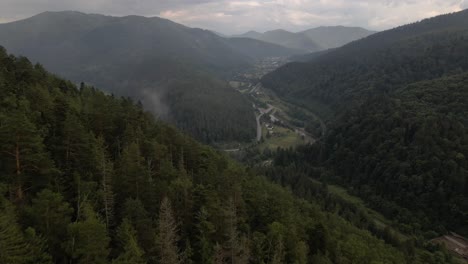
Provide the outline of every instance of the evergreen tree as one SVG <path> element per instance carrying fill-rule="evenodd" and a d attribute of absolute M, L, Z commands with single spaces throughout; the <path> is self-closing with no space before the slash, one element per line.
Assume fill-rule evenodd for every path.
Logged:
<path fill-rule="evenodd" d="M 35 187 L 39 184 L 44 185 L 48 183 L 47 172 L 51 171 L 53 167 L 43 144 L 43 139 L 40 132 L 32 121 L 28 117 L 29 106 L 26 100 L 13 97 L 5 98 L 3 103 L 11 106 L 12 111 L 0 111 L 0 154 L 7 162 L 5 164 L 7 175 L 12 176 L 7 180 L 15 188 L 15 200 L 19 202 L 23 201 L 24 197 L 24 185 L 28 184 Z"/>
<path fill-rule="evenodd" d="M 50 264 L 54 263 L 52 257 L 48 252 L 47 240 L 41 236 L 37 234 L 33 228 L 28 228 L 25 232 L 25 239 L 29 245 L 30 251 L 29 253 L 32 257 L 29 263 L 32 264 Z"/>
<path fill-rule="evenodd" d="M 96 142 L 95 153 L 96 158 L 98 167 L 98 171 L 101 176 L 100 183 L 101 196 L 106 226 L 109 229 L 114 223 L 114 203 L 113 180 L 113 164 L 108 157 L 107 150 L 105 146 L 105 142 L 103 138 L 99 137 Z"/>
<path fill-rule="evenodd" d="M 66 239 L 67 227 L 71 220 L 71 216 L 73 210 L 68 203 L 63 200 L 63 196 L 48 189 L 45 189 L 40 192 L 37 195 L 32 201 L 32 205 L 26 208 L 25 210 L 29 224 L 43 236 L 47 238 L 49 248 L 57 259 L 63 258 L 63 251 L 61 247 L 62 242 Z"/>
<path fill-rule="evenodd" d="M 117 241 L 121 246 L 120 248 L 121 252 L 119 256 L 111 262 L 114 264 L 142 264 L 146 263 L 143 257 L 144 253 L 142 249 L 139 247 L 136 235 L 136 231 L 127 219 L 124 219 L 122 223 L 119 227 L 117 231 Z"/>
<path fill-rule="evenodd" d="M 32 259 L 28 245 L 24 238 L 19 225 L 17 223 L 16 216 L 14 211 L 14 207 L 7 201 L 0 197 L 0 263 L 11 264 L 28 264 Z"/>
<path fill-rule="evenodd" d="M 66 247 L 67 251 L 74 262 L 80 264 L 103 264 L 107 263 L 107 259 L 109 252 L 109 244 L 110 240 L 107 234 L 106 227 L 102 222 L 89 204 L 84 205 L 83 217 L 76 222 L 72 223 L 68 226 L 68 233 L 69 239 L 67 240 Z"/>
<path fill-rule="evenodd" d="M 198 233 L 197 237 L 196 250 L 195 254 L 200 263 L 210 263 L 213 261 L 214 247 L 213 243 L 211 241 L 211 237 L 216 233 L 215 226 L 209 221 L 208 216 L 209 218 L 208 212 L 206 208 L 202 207 L 197 215 L 197 221 L 196 228 Z"/>
<path fill-rule="evenodd" d="M 177 244 L 179 239 L 178 236 L 178 226 L 172 212 L 171 204 L 168 198 L 166 197 L 162 200 L 159 214 L 158 227 L 158 234 L 159 262 L 162 264 L 177 264 L 181 263 L 181 258 Z"/>

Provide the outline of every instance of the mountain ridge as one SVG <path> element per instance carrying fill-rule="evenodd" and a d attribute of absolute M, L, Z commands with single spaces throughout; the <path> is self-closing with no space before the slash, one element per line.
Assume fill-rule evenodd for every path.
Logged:
<path fill-rule="evenodd" d="M 252 38 L 304 51 L 310 53 L 339 47 L 351 42 L 368 36 L 377 32 L 358 27 L 334 26 L 321 26 L 297 32 L 292 32 L 282 29 L 269 30 L 263 33 L 255 31 L 249 31 L 243 34 L 235 35 L 232 37 L 243 37 Z"/>

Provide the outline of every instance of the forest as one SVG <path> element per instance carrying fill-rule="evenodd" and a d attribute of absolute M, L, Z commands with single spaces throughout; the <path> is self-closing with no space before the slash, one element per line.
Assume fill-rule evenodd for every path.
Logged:
<path fill-rule="evenodd" d="M 348 109 L 363 103 L 377 94 L 384 95 L 411 83 L 438 78 L 445 76 L 462 73 L 468 70 L 468 30 L 468 10 L 457 13 L 440 16 L 375 34 L 337 49 L 311 56 L 307 56 L 310 60 L 306 62 L 296 62 L 288 64 L 265 76 L 262 80 L 264 86 L 273 90 L 286 99 L 297 104 L 307 107 L 328 119 L 335 118 L 326 113 L 331 112 L 339 114 Z"/>
<path fill-rule="evenodd" d="M 86 85 L 79 87 L 46 72 L 40 64 L 33 65 L 25 58 L 8 55 L 5 50 L 0 50 L 0 192 L 0 263 L 218 263 L 450 263 L 451 257 L 438 249 L 405 251 L 386 242 L 335 213 L 322 210 L 318 203 L 297 198 L 292 192 L 277 185 L 210 148 L 202 145 L 144 111 L 140 103 L 106 94 Z"/>
<path fill-rule="evenodd" d="M 439 234 L 446 234 L 453 231 L 468 235 L 468 164 L 466 159 L 468 152 L 468 89 L 467 85 L 468 59 L 467 31 L 468 11 L 464 11 L 440 16 L 375 34 L 340 48 L 309 57 L 309 62 L 288 64 L 263 78 L 264 85 L 275 90 L 285 99 L 311 109 L 327 120 L 327 134 L 315 145 L 302 147 L 295 150 L 281 150 L 274 158 L 277 165 L 287 170 L 291 178 L 274 176 L 276 182 L 292 184 L 304 174 L 321 181 L 343 186 L 351 193 L 360 197 L 371 207 L 399 223 L 399 230 L 425 235 L 427 239 Z"/>
<path fill-rule="evenodd" d="M 389 96 L 375 97 L 342 116 L 329 127 L 329 132 L 322 141 L 312 146 L 306 146 L 293 150 L 279 150 L 274 157 L 276 167 L 268 172 L 274 181 L 293 187 L 298 195 L 303 196 L 310 192 L 301 177 L 311 178 L 344 186 L 354 194 L 364 199 L 368 205 L 398 223 L 398 228 L 403 231 L 424 236 L 428 239 L 438 234 L 444 234 L 453 231 L 466 235 L 468 214 L 468 166 L 466 159 L 468 152 L 468 74 L 462 74 L 431 81 L 419 82 L 397 90 Z M 317 187 L 310 187 L 316 194 Z"/>

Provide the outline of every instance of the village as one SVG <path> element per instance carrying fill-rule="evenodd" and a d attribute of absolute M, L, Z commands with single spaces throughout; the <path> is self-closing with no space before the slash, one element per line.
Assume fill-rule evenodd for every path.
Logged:
<path fill-rule="evenodd" d="M 257 132 L 256 141 L 261 150 L 267 148 L 271 149 L 292 147 L 303 144 L 313 143 L 317 137 L 306 131 L 302 120 L 296 120 L 290 113 L 290 106 L 279 98 L 271 91 L 263 88 L 260 82 L 261 77 L 288 62 L 285 58 L 275 57 L 277 58 L 269 58 L 258 62 L 250 72 L 239 73 L 229 82 L 230 86 L 246 96 L 252 102 L 252 106 L 255 112 L 257 127 Z M 311 120 L 315 116 L 311 113 Z M 297 125 L 302 123 L 302 127 Z"/>

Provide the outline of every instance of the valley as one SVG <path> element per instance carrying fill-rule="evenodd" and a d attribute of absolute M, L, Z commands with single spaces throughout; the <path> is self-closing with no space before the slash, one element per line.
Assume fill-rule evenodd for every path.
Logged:
<path fill-rule="evenodd" d="M 278 148 L 288 148 L 313 143 L 326 132 L 326 127 L 325 122 L 314 113 L 306 109 L 286 102 L 280 98 L 271 90 L 264 88 L 259 81 L 263 76 L 273 71 L 288 62 L 288 58 L 276 57 L 271 57 L 257 62 L 249 71 L 236 73 L 236 76 L 229 83 L 231 87 L 246 97 L 251 102 L 255 115 L 257 126 L 255 141 L 254 145 L 262 151 L 266 149 L 275 150 Z M 250 144 L 244 144 L 243 148 L 249 148 Z M 239 152 L 242 147 L 234 149 Z M 225 149 L 232 153 L 233 149 Z"/>

